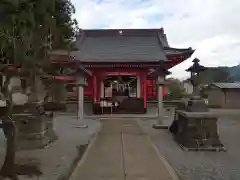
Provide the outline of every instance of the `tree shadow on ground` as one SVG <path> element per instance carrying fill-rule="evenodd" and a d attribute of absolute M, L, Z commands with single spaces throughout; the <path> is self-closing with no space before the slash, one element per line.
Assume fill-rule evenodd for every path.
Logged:
<path fill-rule="evenodd" d="M 43 174 L 41 170 L 40 169 L 40 163 L 35 159 L 29 159 L 23 158 L 25 159 L 21 159 L 16 162 L 15 167 L 15 174 L 11 174 L 11 177 L 8 178 L 15 179 L 19 179 L 19 176 L 26 176 L 31 178 L 34 177 L 39 177 Z M 6 178 L 6 176 L 0 174 L 0 180 L 2 180 Z M 9 174 L 8 176 L 10 176 Z"/>

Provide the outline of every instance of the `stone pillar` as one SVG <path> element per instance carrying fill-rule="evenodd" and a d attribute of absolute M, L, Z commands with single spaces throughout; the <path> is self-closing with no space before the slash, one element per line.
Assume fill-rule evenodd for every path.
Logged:
<path fill-rule="evenodd" d="M 83 108 L 84 104 L 84 89 L 83 85 L 78 85 L 78 118 L 79 120 L 83 120 L 84 116 L 84 108 L 83 110 L 84 106 Z"/>
<path fill-rule="evenodd" d="M 141 85 L 140 78 L 141 77 L 137 76 L 137 98 L 140 98 L 141 94 Z"/>
<path fill-rule="evenodd" d="M 84 122 L 84 90 L 85 82 L 85 78 L 82 74 L 78 79 L 78 84 L 77 82 L 78 88 L 78 106 L 77 119 L 82 122 L 83 120 Z M 86 128 L 89 126 L 82 124 L 79 126 L 82 128 Z"/>
<path fill-rule="evenodd" d="M 163 112 L 164 114 L 163 107 L 163 98 L 162 93 L 163 95 L 162 88 L 162 84 L 164 80 L 164 78 L 160 76 L 158 76 L 157 86 L 158 90 L 158 95 L 157 93 L 158 99 L 158 116 L 161 120 L 161 117 L 163 117 Z"/>
<path fill-rule="evenodd" d="M 163 122 L 162 121 L 164 117 L 164 113 L 163 98 L 163 91 L 164 77 L 160 76 L 158 76 L 157 83 L 158 94 L 157 92 L 158 100 L 158 113 L 157 120 L 158 120 L 157 124 L 155 124 L 154 123 L 153 128 L 158 129 L 168 129 L 168 126 L 167 125 L 163 125 Z"/>

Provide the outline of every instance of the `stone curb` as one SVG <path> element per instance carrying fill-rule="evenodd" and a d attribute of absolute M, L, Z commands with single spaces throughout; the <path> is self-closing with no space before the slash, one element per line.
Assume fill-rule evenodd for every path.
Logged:
<path fill-rule="evenodd" d="M 177 174 L 175 170 L 173 168 L 168 162 L 166 159 L 160 152 L 156 146 L 152 141 L 150 137 L 148 135 L 148 139 L 150 143 L 154 149 L 158 156 L 160 160 L 161 160 L 170 176 L 172 179 L 173 180 L 180 180 L 180 179 Z"/>
<path fill-rule="evenodd" d="M 73 171 L 73 172 L 70 176 L 69 180 L 77 180 L 77 173 L 78 169 L 82 167 L 83 163 L 85 162 L 89 152 L 96 140 L 98 136 L 98 133 L 96 133 L 94 137 L 90 140 L 90 142 L 83 155 L 79 162 L 78 161 L 77 165 Z"/>

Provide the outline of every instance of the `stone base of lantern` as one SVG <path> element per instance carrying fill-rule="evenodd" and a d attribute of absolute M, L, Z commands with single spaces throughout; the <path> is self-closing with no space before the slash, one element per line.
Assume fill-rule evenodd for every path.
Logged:
<path fill-rule="evenodd" d="M 173 132 L 176 140 L 182 149 L 190 151 L 226 151 L 225 147 L 224 146 L 221 142 L 217 131 L 217 123 L 218 119 L 216 115 L 210 112 L 191 112 L 180 110 L 179 109 L 176 113 L 178 118 L 175 121 L 175 132 Z M 170 132 L 171 130 L 174 127 L 170 127 Z"/>
<path fill-rule="evenodd" d="M 65 104 L 68 104 L 64 101 L 60 102 L 55 102 L 54 101 L 45 103 L 44 104 L 43 106 L 45 111 L 66 111 L 67 109 L 67 105 Z"/>
<path fill-rule="evenodd" d="M 198 96 L 196 97 L 193 96 L 193 98 L 192 96 L 188 102 L 186 109 L 187 111 L 194 112 L 207 112 L 208 110 L 207 106 L 204 99 L 202 99 L 199 97 Z"/>
<path fill-rule="evenodd" d="M 78 126 L 76 127 L 78 128 L 88 128 L 88 125 L 80 125 Z"/>
<path fill-rule="evenodd" d="M 78 117 L 75 118 L 78 120 L 78 124 L 74 127 L 79 128 L 88 128 L 88 125 L 86 124 L 84 124 L 83 120 Z"/>

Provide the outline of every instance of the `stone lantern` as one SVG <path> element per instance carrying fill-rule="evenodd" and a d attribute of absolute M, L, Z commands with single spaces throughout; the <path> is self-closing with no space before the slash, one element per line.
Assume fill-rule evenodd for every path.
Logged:
<path fill-rule="evenodd" d="M 78 109 L 77 116 L 78 120 L 83 121 L 84 119 L 84 87 L 87 86 L 87 76 L 91 76 L 92 74 L 92 72 L 86 69 L 80 64 L 77 66 L 77 70 L 75 74 L 75 77 L 77 81 L 76 84 L 78 88 Z M 82 128 L 86 128 L 88 126 L 83 124 L 81 126 Z"/>
<path fill-rule="evenodd" d="M 208 69 L 208 68 L 203 66 L 199 64 L 200 60 L 196 58 L 193 61 L 193 65 L 186 70 L 186 71 L 191 73 L 191 75 L 190 80 L 193 87 L 193 92 L 191 97 L 189 101 L 188 100 L 187 111 L 198 112 L 203 112 L 208 111 L 208 110 L 207 106 L 205 102 L 201 97 L 199 87 L 199 77 L 200 73 Z"/>
<path fill-rule="evenodd" d="M 184 150 L 195 151 L 225 151 L 224 147 L 220 141 L 218 133 L 217 123 L 218 119 L 218 115 L 208 110 L 207 106 L 202 98 L 201 99 L 199 88 L 199 74 L 207 69 L 207 68 L 199 64 L 199 61 L 196 57 L 193 61 L 194 64 L 189 68 L 185 71 L 191 72 L 191 81 L 194 89 L 191 97 L 188 102 L 187 106 L 183 109 L 179 110 L 176 110 L 175 114 L 175 118 L 169 130 L 173 133 L 177 142 Z"/>
<path fill-rule="evenodd" d="M 165 78 L 166 76 L 171 74 L 171 73 L 166 67 L 165 63 L 163 62 L 162 62 L 159 68 L 158 68 L 153 72 L 153 76 L 157 79 L 156 83 L 157 83 L 158 94 L 157 92 L 158 98 L 158 123 L 153 125 L 153 128 L 158 129 L 166 129 L 169 127 L 164 125 L 163 126 L 162 119 L 164 116 L 163 98 L 163 89 L 162 91 L 164 84 L 165 86 Z"/>

